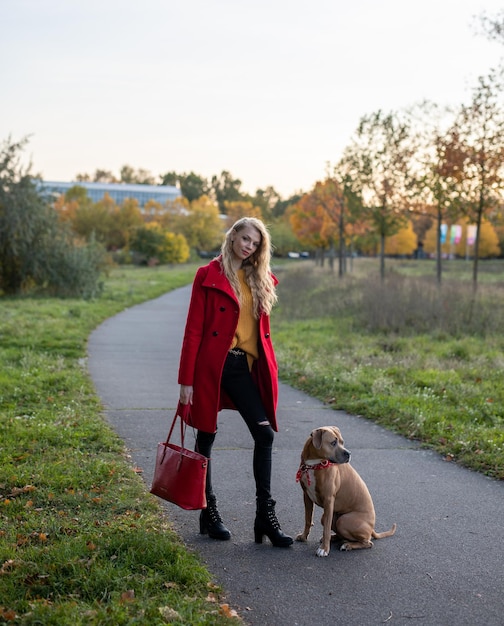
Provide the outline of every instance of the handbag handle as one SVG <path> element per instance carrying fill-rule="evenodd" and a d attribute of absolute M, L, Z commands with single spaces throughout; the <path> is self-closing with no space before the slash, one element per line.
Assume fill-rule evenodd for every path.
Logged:
<path fill-rule="evenodd" d="M 184 418 L 188 417 L 190 413 L 190 404 L 182 405 L 179 400 L 176 412 L 167 437 L 166 442 L 167 444 L 171 437 L 177 418 L 180 416 L 181 442 L 181 446 L 184 447 L 184 442 L 185 430 L 186 424 Z"/>

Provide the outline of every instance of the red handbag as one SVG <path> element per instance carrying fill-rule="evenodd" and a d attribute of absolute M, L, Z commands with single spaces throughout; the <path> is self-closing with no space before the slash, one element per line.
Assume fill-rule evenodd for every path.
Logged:
<path fill-rule="evenodd" d="M 179 413 L 186 413 L 189 409 L 189 405 L 181 406 L 179 404 L 166 441 L 158 443 L 153 482 L 149 492 L 184 509 L 189 510 L 204 509 L 207 505 L 205 490 L 206 478 L 208 463 L 208 458 L 197 452 L 184 448 L 184 439 L 186 424 Z M 169 442 L 178 416 L 180 419 L 180 425 L 181 433 L 180 437 L 181 445 Z"/>

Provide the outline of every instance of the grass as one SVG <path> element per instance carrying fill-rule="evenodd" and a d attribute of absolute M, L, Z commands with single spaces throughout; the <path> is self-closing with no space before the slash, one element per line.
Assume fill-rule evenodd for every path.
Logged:
<path fill-rule="evenodd" d="M 239 623 L 205 567 L 181 542 L 125 454 L 123 444 L 106 423 L 85 365 L 87 336 L 101 321 L 126 308 L 192 281 L 196 265 L 176 268 L 118 268 L 105 281 L 103 297 L 93 301 L 27 298 L 0 298 L 0 623 L 93 625 L 220 624 Z M 282 379 L 331 405 L 367 417 L 439 451 L 447 458 L 499 479 L 504 479 L 504 393 L 502 383 L 504 356 L 502 263 L 481 264 L 481 287 L 475 300 L 472 296 L 469 265 L 463 262 L 446 272 L 441 291 L 432 282 L 433 265 L 427 262 L 389 262 L 386 282 L 378 281 L 376 259 L 355 259 L 352 271 L 343 279 L 306 261 L 278 264 L 280 305 L 273 314 L 272 325 Z"/>
<path fill-rule="evenodd" d="M 503 287 L 504 263 L 488 264 L 489 273 L 481 276 L 481 285 L 475 299 L 464 269 L 469 267 L 463 262 L 452 272 L 460 272 L 453 281 L 445 279 L 440 290 L 432 281 L 429 271 L 433 265 L 411 262 L 389 263 L 389 274 L 383 284 L 370 268 L 370 260 L 354 261 L 354 272 L 342 280 L 309 264 L 299 265 L 297 270 L 282 274 L 279 289 L 280 307 L 273 317 L 274 338 L 282 377 L 286 382 L 339 409 L 364 416 L 441 453 L 447 459 L 499 479 L 504 479 L 504 389 L 502 382 L 504 363 L 504 291 Z"/>
<path fill-rule="evenodd" d="M 1 407 L 0 427 L 0 623 L 59 625 L 202 624 L 226 624 L 237 622 L 205 567 L 186 549 L 161 512 L 158 502 L 149 494 L 125 454 L 123 444 L 102 419 L 101 407 L 88 376 L 84 361 L 87 337 L 96 325 L 122 309 L 191 281 L 195 270 L 194 266 L 180 269 L 117 269 L 106 281 L 104 296 L 96 301 L 15 298 L 0 300 L 0 401 Z"/>

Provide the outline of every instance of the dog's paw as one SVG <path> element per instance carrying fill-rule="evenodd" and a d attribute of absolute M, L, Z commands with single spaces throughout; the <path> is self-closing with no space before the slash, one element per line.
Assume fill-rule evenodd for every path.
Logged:
<path fill-rule="evenodd" d="M 341 551 L 350 551 L 353 549 L 351 545 L 350 544 L 345 542 L 345 543 L 342 544 L 339 549 Z"/>
<path fill-rule="evenodd" d="M 301 542 L 307 542 L 307 536 L 303 533 L 299 533 L 295 538 L 296 541 Z"/>
<path fill-rule="evenodd" d="M 324 550 L 322 547 L 319 547 L 316 551 L 316 556 L 319 557 L 326 557 L 329 555 L 329 551 Z"/>

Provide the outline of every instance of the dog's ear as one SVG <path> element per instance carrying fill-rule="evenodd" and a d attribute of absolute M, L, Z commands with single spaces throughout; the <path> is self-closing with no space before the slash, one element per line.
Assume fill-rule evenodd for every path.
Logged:
<path fill-rule="evenodd" d="M 323 429 L 317 429 L 311 433 L 312 439 L 313 444 L 316 449 L 320 449 L 322 445 L 322 443 Z"/>

